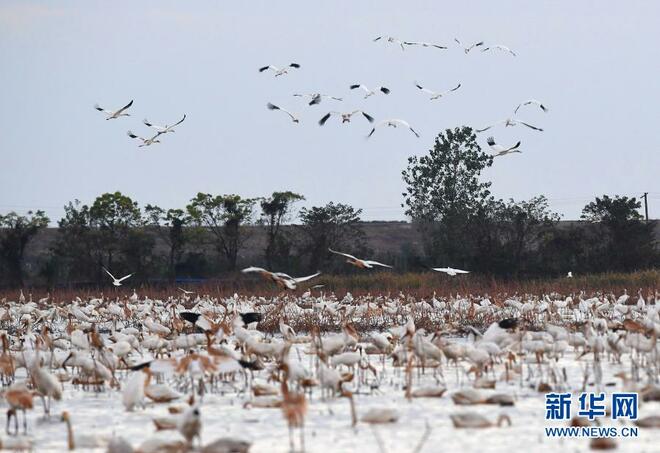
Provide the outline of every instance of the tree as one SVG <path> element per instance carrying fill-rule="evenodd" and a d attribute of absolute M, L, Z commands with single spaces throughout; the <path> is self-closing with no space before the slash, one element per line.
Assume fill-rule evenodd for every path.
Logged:
<path fill-rule="evenodd" d="M 654 265 L 657 260 L 657 253 L 654 247 L 654 238 L 653 223 L 645 223 L 642 216 L 637 210 L 641 208 L 641 204 L 636 198 L 632 198 L 615 196 L 613 199 L 606 195 L 601 198 L 596 197 L 595 201 L 591 202 L 585 206 L 582 212 L 582 218 L 592 223 L 592 228 L 601 234 L 601 240 L 603 256 L 603 262 L 608 263 L 609 269 L 630 271 L 648 267 Z"/>
<path fill-rule="evenodd" d="M 261 211 L 261 223 L 264 227 L 267 237 L 265 252 L 267 266 L 270 270 L 274 264 L 274 258 L 278 256 L 288 255 L 289 243 L 286 237 L 282 234 L 281 227 L 284 223 L 288 221 L 294 203 L 305 199 L 302 195 L 289 191 L 283 192 L 274 192 L 271 196 L 260 201 Z"/>
<path fill-rule="evenodd" d="M 48 226 L 49 219 L 44 212 L 39 210 L 35 212 L 30 211 L 24 216 L 11 212 L 5 215 L 0 215 L 0 258 L 6 267 L 9 275 L 10 283 L 22 287 L 24 282 L 24 276 L 23 269 L 25 249 L 32 238 L 42 229 Z"/>
<path fill-rule="evenodd" d="M 408 186 L 403 194 L 405 211 L 419 227 L 423 235 L 427 255 L 433 259 L 444 258 L 457 265 L 467 264 L 474 244 L 469 232 L 471 224 L 478 220 L 474 217 L 485 212 L 485 207 L 492 199 L 489 189 L 492 183 L 480 181 L 479 176 L 484 169 L 492 165 L 493 158 L 482 151 L 476 141 L 476 137 L 470 127 L 462 127 L 439 134 L 429 154 L 421 157 L 413 156 L 408 159 L 408 167 L 402 172 L 403 180 Z"/>
<path fill-rule="evenodd" d="M 185 210 L 177 209 L 169 209 L 166 211 L 160 207 L 147 204 L 144 209 L 148 224 L 167 245 L 169 250 L 167 260 L 168 278 L 172 283 L 176 278 L 177 265 L 181 262 L 185 248 L 186 243 L 189 241 L 190 235 L 186 228 L 191 223 L 191 218 Z"/>
<path fill-rule="evenodd" d="M 102 252 L 99 241 L 99 233 L 93 229 L 89 206 L 81 204 L 78 199 L 64 206 L 65 215 L 58 221 L 58 238 L 52 251 L 62 264 L 65 277 L 69 282 L 72 278 L 79 279 L 98 279 L 99 275 L 98 268 L 102 261 Z"/>
<path fill-rule="evenodd" d="M 142 226 L 143 224 L 141 213 L 137 203 L 129 197 L 117 192 L 113 193 L 106 193 L 96 198 L 89 210 L 90 223 L 93 228 L 97 228 L 99 233 L 101 246 L 104 251 L 106 265 L 109 269 L 113 267 L 115 253 L 119 251 L 123 243 L 128 237 L 130 229 Z"/>
<path fill-rule="evenodd" d="M 356 209 L 349 205 L 331 202 L 321 207 L 302 208 L 299 215 L 301 222 L 300 228 L 305 243 L 304 250 L 310 257 L 310 269 L 318 269 L 327 257 L 329 248 L 338 249 L 348 249 L 361 246 L 364 235 L 359 226 L 361 209 Z"/>
<path fill-rule="evenodd" d="M 213 236 L 217 252 L 226 258 L 229 270 L 235 270 L 238 254 L 249 236 L 244 230 L 243 225 L 251 223 L 255 199 L 244 199 L 237 195 L 220 195 L 216 196 L 199 192 L 187 207 L 187 212 L 199 227 L 203 227 Z"/>

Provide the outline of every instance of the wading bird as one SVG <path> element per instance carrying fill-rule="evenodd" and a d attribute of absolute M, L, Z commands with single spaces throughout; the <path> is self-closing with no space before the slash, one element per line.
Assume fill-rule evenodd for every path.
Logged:
<path fill-rule="evenodd" d="M 115 111 L 106 110 L 101 107 L 97 103 L 94 107 L 95 109 L 104 113 L 107 115 L 106 120 L 116 119 L 122 116 L 130 116 L 130 114 L 124 112 L 133 105 L 133 99 L 128 104 L 121 108 Z"/>
<path fill-rule="evenodd" d="M 324 98 L 326 98 L 338 101 L 343 101 L 343 99 L 341 98 L 319 93 L 310 93 L 306 94 L 293 94 L 294 97 L 307 97 L 311 99 L 308 104 L 309 106 L 316 105 L 320 104 Z"/>
<path fill-rule="evenodd" d="M 441 272 L 446 274 L 450 276 L 455 276 L 459 274 L 466 274 L 470 272 L 465 270 L 455 269 L 450 267 L 447 267 L 443 268 L 430 268 L 433 270 L 437 272 Z"/>
<path fill-rule="evenodd" d="M 429 89 L 425 88 L 419 84 L 420 83 L 415 82 L 415 86 L 422 91 L 426 93 L 431 95 L 430 100 L 433 100 L 441 98 L 441 97 L 446 95 L 451 92 L 458 90 L 461 86 L 460 82 L 456 87 L 446 91 L 440 92 L 436 92 Z"/>
<path fill-rule="evenodd" d="M 495 153 L 493 157 L 501 156 L 512 153 L 520 153 L 522 152 L 518 149 L 521 144 L 520 140 L 514 145 L 508 148 L 496 143 L 492 136 L 487 138 L 487 142 L 489 146 Z"/>
<path fill-rule="evenodd" d="M 362 84 L 354 84 L 350 86 L 350 90 L 359 89 L 360 89 L 366 92 L 365 93 L 364 99 L 366 99 L 371 96 L 376 94 L 379 91 L 384 94 L 386 94 L 386 95 L 390 93 L 390 89 L 386 87 L 382 86 L 381 86 L 374 90 L 369 89 L 368 87 Z"/>
<path fill-rule="evenodd" d="M 259 68 L 259 72 L 263 72 L 267 70 L 270 70 L 274 72 L 275 77 L 277 77 L 288 73 L 290 67 L 291 68 L 295 68 L 297 69 L 301 67 L 298 63 L 292 63 L 287 66 L 282 68 L 275 67 L 277 66 L 270 65 Z"/>
<path fill-rule="evenodd" d="M 507 119 L 499 121 L 484 128 L 480 129 L 475 129 L 475 131 L 479 133 L 490 129 L 491 128 L 501 124 L 504 124 L 505 127 L 512 127 L 521 124 L 527 127 L 537 131 L 543 131 L 543 129 L 532 125 L 526 122 L 517 119 L 507 118 Z"/>
<path fill-rule="evenodd" d="M 299 123 L 299 119 L 297 117 L 287 110 L 277 106 L 271 103 L 267 103 L 267 108 L 270 110 L 279 110 L 285 113 L 290 116 L 290 117 L 294 123 Z"/>
<path fill-rule="evenodd" d="M 111 274 L 104 266 L 103 269 L 113 280 L 112 284 L 117 287 L 122 286 L 121 282 L 127 279 L 133 275 L 129 274 L 119 279 L 118 279 Z"/>
<path fill-rule="evenodd" d="M 529 105 L 535 105 L 539 107 L 542 111 L 547 113 L 549 109 L 543 104 L 539 101 L 535 99 L 530 99 L 525 101 L 518 105 L 514 111 L 514 114 L 517 114 L 518 111 L 521 107 Z"/>
<path fill-rule="evenodd" d="M 181 120 L 171 125 L 167 125 L 161 126 L 155 125 L 147 120 L 146 117 L 143 121 L 143 124 L 157 131 L 158 135 L 165 134 L 171 132 L 175 132 L 174 128 L 186 120 L 186 114 L 184 114 Z"/>
<path fill-rule="evenodd" d="M 160 143 L 160 140 L 156 139 L 159 137 L 160 133 L 158 133 L 152 137 L 150 138 L 146 138 L 139 136 L 135 134 L 130 130 L 128 132 L 127 130 L 127 135 L 131 138 L 139 140 L 141 144 L 137 146 L 140 147 L 149 146 L 156 143 Z"/>
<path fill-rule="evenodd" d="M 506 46 L 502 45 L 493 45 L 482 49 L 482 53 L 491 50 L 498 50 L 502 51 L 507 52 L 513 56 L 515 57 L 516 53 Z"/>
<path fill-rule="evenodd" d="M 373 124 L 374 118 L 365 112 L 359 109 L 351 112 L 341 113 L 343 112 L 333 111 L 329 112 L 325 115 L 319 120 L 319 125 L 323 126 L 332 115 L 339 116 L 341 119 L 342 124 L 345 123 L 350 122 L 353 115 L 359 113 L 363 115 L 366 120 Z"/>
<path fill-rule="evenodd" d="M 381 121 L 374 126 L 368 135 L 367 138 L 371 137 L 374 133 L 377 128 L 384 125 L 396 128 L 400 126 L 407 128 L 419 139 L 420 136 L 410 125 L 407 121 L 400 119 L 387 119 Z"/>
<path fill-rule="evenodd" d="M 464 50 L 465 54 L 468 54 L 472 49 L 476 47 L 483 46 L 485 42 L 481 41 L 477 42 L 467 47 L 464 46 L 461 41 L 457 38 L 453 40 Z"/>
<path fill-rule="evenodd" d="M 336 251 L 329 248 L 329 252 L 338 255 L 348 258 L 346 262 L 356 267 L 361 268 L 373 268 L 374 266 L 378 266 L 388 268 L 392 268 L 392 266 L 381 263 L 376 261 L 370 260 L 365 260 L 357 258 L 355 256 L 345 253 Z"/>
<path fill-rule="evenodd" d="M 295 290 L 298 284 L 309 280 L 321 274 L 320 272 L 308 276 L 295 278 L 290 276 L 287 274 L 279 272 L 271 272 L 265 269 L 253 266 L 244 269 L 240 272 L 247 273 L 259 273 L 264 278 L 272 281 L 282 288 L 286 289 Z"/>

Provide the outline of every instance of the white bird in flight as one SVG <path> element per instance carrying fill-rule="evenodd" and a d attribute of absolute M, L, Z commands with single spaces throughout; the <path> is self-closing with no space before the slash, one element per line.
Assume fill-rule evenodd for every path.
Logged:
<path fill-rule="evenodd" d="M 350 122 L 353 115 L 360 113 L 371 123 L 373 124 L 374 118 L 365 112 L 358 109 L 351 112 L 347 112 L 343 113 L 342 112 L 334 111 L 329 112 L 325 115 L 319 120 L 319 125 L 323 126 L 332 115 L 340 116 L 342 124 L 345 123 Z"/>
<path fill-rule="evenodd" d="M 415 82 L 415 86 L 422 91 L 426 93 L 431 95 L 430 100 L 433 100 L 438 99 L 446 95 L 451 92 L 458 90 L 461 86 L 460 82 L 456 87 L 446 91 L 442 92 L 436 92 L 426 88 L 422 86 L 417 82 Z"/>
<path fill-rule="evenodd" d="M 428 47 L 432 47 L 440 49 L 448 49 L 446 48 L 448 47 L 437 44 L 425 42 L 416 42 L 404 41 L 403 44 L 409 46 L 417 46 Z"/>
<path fill-rule="evenodd" d="M 507 118 L 506 120 L 499 121 L 484 128 L 474 130 L 477 132 L 483 132 L 493 127 L 498 125 L 503 124 L 507 127 L 512 127 L 521 124 L 527 127 L 537 131 L 543 131 L 543 129 L 532 125 L 526 122 L 517 119 Z"/>
<path fill-rule="evenodd" d="M 275 67 L 277 66 L 270 65 L 259 68 L 259 72 L 263 72 L 267 70 L 270 70 L 274 72 L 275 77 L 281 76 L 282 75 L 287 74 L 290 68 L 296 68 L 296 69 L 300 68 L 300 65 L 296 63 L 292 63 L 287 66 L 282 68 Z"/>
<path fill-rule="evenodd" d="M 271 103 L 267 103 L 267 108 L 270 110 L 279 110 L 289 115 L 294 123 L 299 123 L 299 119 L 293 114 L 287 110 L 277 106 Z"/>
<path fill-rule="evenodd" d="M 298 284 L 309 280 L 321 274 L 320 272 L 308 276 L 295 278 L 287 274 L 279 272 L 272 272 L 262 268 L 252 266 L 242 270 L 241 273 L 258 273 L 264 278 L 272 281 L 281 287 L 288 289 L 295 290 Z"/>
<path fill-rule="evenodd" d="M 481 50 L 484 52 L 491 50 L 498 50 L 510 53 L 511 55 L 515 57 L 516 53 L 506 46 L 502 45 L 492 45 L 494 46 L 489 46 Z"/>
<path fill-rule="evenodd" d="M 343 99 L 341 98 L 319 93 L 309 93 L 307 94 L 293 94 L 293 96 L 298 97 L 306 97 L 310 98 L 309 106 L 320 104 L 324 98 L 326 98 L 338 101 L 343 101 Z"/>
<path fill-rule="evenodd" d="M 136 139 L 142 142 L 138 147 L 150 146 L 150 145 L 161 142 L 156 138 L 159 137 L 160 133 L 158 133 L 152 137 L 150 138 L 146 138 L 139 136 L 135 134 L 131 131 L 130 130 L 126 132 L 128 136 L 134 139 Z"/>
<path fill-rule="evenodd" d="M 468 54 L 472 49 L 476 47 L 483 46 L 484 42 L 482 41 L 476 42 L 470 46 L 466 48 L 458 38 L 455 38 L 454 41 L 464 50 L 465 54 Z"/>
<path fill-rule="evenodd" d="M 381 86 L 379 87 L 375 90 L 370 90 L 369 88 L 362 84 L 354 84 L 350 86 L 351 91 L 352 90 L 357 89 L 361 89 L 365 91 L 365 94 L 364 99 L 366 99 L 371 96 L 376 94 L 378 90 L 379 91 L 386 95 L 390 93 L 390 89 L 386 87 Z"/>
<path fill-rule="evenodd" d="M 508 148 L 506 148 L 502 145 L 496 143 L 492 136 L 487 138 L 487 142 L 490 147 L 495 153 L 493 157 L 501 156 L 512 153 L 520 153 L 522 152 L 518 149 L 521 144 L 520 140 L 514 145 Z"/>
<path fill-rule="evenodd" d="M 185 289 L 179 287 L 178 289 L 183 292 L 184 295 L 187 295 L 194 294 L 194 291 L 185 290 Z"/>
<path fill-rule="evenodd" d="M 415 136 L 419 138 L 420 136 L 409 124 L 407 121 L 400 119 L 387 119 L 379 122 L 373 127 L 367 138 L 371 137 L 379 126 L 388 125 L 386 126 L 397 128 L 398 126 L 402 126 L 409 129 Z"/>
<path fill-rule="evenodd" d="M 447 267 L 443 268 L 430 268 L 435 271 L 444 273 L 450 276 L 455 276 L 459 274 L 466 274 L 471 272 L 469 271 L 463 270 L 451 268 L 452 267 Z"/>
<path fill-rule="evenodd" d="M 374 266 L 378 266 L 388 268 L 392 268 L 392 266 L 381 263 L 376 261 L 370 260 L 365 260 L 357 258 L 355 256 L 345 253 L 336 251 L 329 248 L 329 252 L 342 256 L 347 258 L 347 263 L 359 268 L 373 268 Z"/>
<path fill-rule="evenodd" d="M 146 118 L 143 120 L 143 124 L 154 129 L 160 134 L 165 134 L 171 132 L 175 132 L 174 128 L 186 120 L 186 114 L 184 114 L 181 120 L 171 125 L 167 125 L 161 126 L 155 125 L 147 120 Z"/>
<path fill-rule="evenodd" d="M 569 271 L 567 274 L 567 278 L 573 278 L 573 274 L 572 271 Z"/>
<path fill-rule="evenodd" d="M 133 275 L 129 274 L 119 279 L 118 279 L 111 274 L 104 266 L 103 269 L 113 280 L 112 284 L 117 287 L 122 286 L 121 282 L 127 279 Z"/>
<path fill-rule="evenodd" d="M 521 107 L 529 105 L 535 105 L 539 107 L 543 112 L 547 112 L 548 108 L 543 104 L 539 101 L 535 99 L 530 99 L 525 101 L 518 105 L 514 111 L 514 114 L 517 114 L 518 111 Z"/>
<path fill-rule="evenodd" d="M 130 116 L 130 114 L 124 112 L 133 105 L 133 99 L 128 104 L 121 108 L 115 111 L 106 110 L 101 107 L 97 104 L 95 104 L 94 108 L 99 111 L 104 112 L 107 116 L 105 120 L 116 119 L 122 116 Z"/>
<path fill-rule="evenodd" d="M 374 41 L 372 42 L 376 42 L 382 39 L 385 42 L 391 44 L 397 44 L 402 48 L 400 49 L 405 50 L 403 41 L 400 40 L 391 36 L 379 36 L 372 40 Z"/>

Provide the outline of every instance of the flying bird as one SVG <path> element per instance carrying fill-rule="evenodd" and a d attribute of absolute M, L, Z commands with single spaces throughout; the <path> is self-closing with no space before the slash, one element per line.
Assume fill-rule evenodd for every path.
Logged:
<path fill-rule="evenodd" d="M 121 108 L 115 111 L 106 110 L 101 107 L 97 104 L 95 104 L 94 108 L 99 111 L 104 112 L 107 116 L 105 120 L 116 119 L 122 116 L 130 116 L 130 114 L 124 112 L 133 105 L 133 99 L 128 104 Z"/>
<path fill-rule="evenodd" d="M 443 268 L 430 268 L 435 271 L 444 273 L 450 276 L 455 276 L 459 274 L 466 274 L 470 272 L 465 270 L 455 269 L 450 267 L 447 267 Z"/>
<path fill-rule="evenodd" d="M 484 128 L 480 129 L 475 129 L 476 132 L 483 132 L 491 128 L 500 124 L 504 124 L 506 128 L 507 127 L 512 127 L 521 124 L 527 127 L 537 131 L 543 131 L 543 129 L 532 125 L 526 122 L 516 119 L 508 118 L 504 120 L 499 121 Z"/>
<path fill-rule="evenodd" d="M 319 125 L 323 126 L 332 115 L 340 116 L 342 124 L 345 123 L 350 122 L 353 115 L 360 113 L 371 123 L 373 124 L 374 118 L 365 112 L 359 109 L 351 112 L 347 112 L 343 113 L 342 112 L 334 111 L 329 112 L 325 115 L 319 120 Z"/>
<path fill-rule="evenodd" d="M 299 119 L 289 111 L 275 105 L 271 103 L 267 103 L 267 108 L 270 110 L 279 110 L 289 115 L 294 123 L 299 123 Z"/>
<path fill-rule="evenodd" d="M 295 278 L 287 274 L 279 272 L 272 272 L 262 268 L 252 266 L 244 269 L 240 272 L 245 273 L 258 273 L 264 278 L 272 281 L 281 287 L 286 289 L 295 290 L 298 284 L 309 280 L 321 274 L 321 271 L 308 276 Z"/>
<path fill-rule="evenodd" d="M 357 89 L 361 89 L 365 91 L 365 94 L 364 99 L 366 99 L 371 96 L 376 94 L 379 91 L 386 95 L 390 93 L 390 89 L 386 87 L 381 86 L 379 87 L 375 90 L 371 90 L 367 87 L 365 85 L 359 84 L 354 84 L 350 86 L 351 91 L 352 90 Z"/>
<path fill-rule="evenodd" d="M 309 106 L 320 104 L 324 98 L 326 98 L 338 101 L 343 101 L 343 99 L 341 98 L 319 93 L 309 93 L 307 94 L 293 94 L 293 96 L 298 97 L 306 97 L 310 98 Z"/>
<path fill-rule="evenodd" d="M 292 63 L 287 66 L 282 68 L 279 68 L 275 66 L 270 65 L 259 68 L 259 72 L 263 72 L 267 70 L 270 70 L 274 72 L 275 77 L 282 76 L 280 75 L 288 74 L 289 69 L 291 68 L 295 68 L 297 69 L 301 67 L 298 63 Z"/>
<path fill-rule="evenodd" d="M 141 137 L 135 134 L 131 131 L 130 130 L 126 132 L 128 136 L 134 139 L 137 139 L 142 142 L 138 147 L 150 146 L 150 145 L 161 142 L 156 138 L 159 137 L 160 133 L 158 133 L 152 137 L 151 138 L 147 138 Z"/>
<path fill-rule="evenodd" d="M 453 39 L 459 46 L 463 48 L 465 54 L 468 54 L 472 49 L 476 47 L 483 46 L 485 42 L 481 41 L 477 42 L 467 47 L 464 46 L 461 41 L 457 38 Z"/>
<path fill-rule="evenodd" d="M 441 97 L 446 95 L 451 92 L 458 90 L 461 86 L 460 82 L 456 87 L 446 91 L 440 92 L 436 92 L 426 88 L 420 85 L 419 83 L 415 82 L 415 86 L 422 91 L 426 93 L 431 95 L 430 100 L 433 100 L 441 98 Z"/>
<path fill-rule="evenodd" d="M 487 138 L 487 142 L 490 147 L 495 153 L 493 157 L 501 156 L 512 153 L 520 153 L 522 152 L 518 149 L 521 144 L 520 140 L 514 145 L 508 148 L 496 143 L 492 136 Z"/>
<path fill-rule="evenodd" d="M 409 124 L 409 123 L 404 120 L 398 119 L 387 119 L 381 121 L 374 126 L 371 131 L 367 137 L 368 138 L 372 136 L 377 128 L 381 126 L 385 125 L 396 128 L 396 127 L 401 126 L 407 128 L 419 138 L 420 136 Z"/>
<path fill-rule="evenodd" d="M 347 258 L 347 263 L 359 268 L 373 268 L 374 266 L 378 266 L 388 268 L 392 268 L 392 266 L 381 263 L 376 261 L 370 260 L 365 260 L 357 258 L 354 256 L 349 254 L 336 251 L 329 248 L 329 252 L 342 256 Z"/>
<path fill-rule="evenodd" d="M 127 279 L 133 275 L 129 274 L 119 279 L 118 279 L 111 274 L 104 266 L 103 269 L 113 280 L 112 284 L 117 287 L 122 286 L 121 282 Z"/>
<path fill-rule="evenodd" d="M 405 50 L 404 46 L 404 42 L 396 38 L 389 36 L 379 36 L 374 39 L 373 38 L 373 42 L 376 42 L 382 39 L 385 42 L 391 44 L 397 44 L 402 48 L 400 49 Z"/>
<path fill-rule="evenodd" d="M 515 57 L 516 53 L 506 46 L 500 45 L 495 45 L 487 47 L 486 47 L 481 51 L 484 52 L 491 50 L 498 50 L 510 53 L 511 55 Z"/>
<path fill-rule="evenodd" d="M 184 295 L 189 295 L 194 294 L 194 291 L 185 290 L 185 289 L 179 287 L 178 289 L 182 292 L 183 292 Z"/>
<path fill-rule="evenodd" d="M 567 278 L 573 278 L 573 274 L 572 271 L 568 271 L 567 276 Z"/>
<path fill-rule="evenodd" d="M 403 44 L 409 46 L 434 47 L 440 49 L 448 49 L 446 48 L 448 47 L 437 44 L 425 42 L 416 42 L 404 41 Z"/>
<path fill-rule="evenodd" d="M 161 126 L 155 125 L 147 120 L 146 118 L 143 120 L 143 124 L 156 130 L 159 135 L 164 134 L 171 132 L 175 132 L 174 128 L 183 122 L 186 118 L 186 114 L 184 114 L 181 120 L 171 125 L 167 125 Z"/>
<path fill-rule="evenodd" d="M 535 105 L 539 107 L 543 112 L 547 112 L 548 108 L 539 101 L 535 99 L 530 99 L 523 102 L 517 106 L 513 114 L 517 114 L 518 111 L 521 107 L 529 105 Z"/>

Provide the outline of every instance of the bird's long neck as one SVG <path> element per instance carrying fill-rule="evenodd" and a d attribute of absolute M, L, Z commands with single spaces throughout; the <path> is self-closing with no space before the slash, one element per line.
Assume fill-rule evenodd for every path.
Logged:
<path fill-rule="evenodd" d="M 71 450 L 75 450 L 75 446 L 74 437 L 72 426 L 70 419 L 67 416 L 66 420 L 68 441 L 68 449 Z"/>

